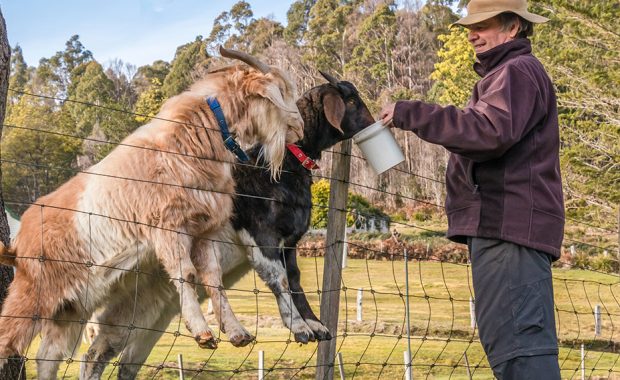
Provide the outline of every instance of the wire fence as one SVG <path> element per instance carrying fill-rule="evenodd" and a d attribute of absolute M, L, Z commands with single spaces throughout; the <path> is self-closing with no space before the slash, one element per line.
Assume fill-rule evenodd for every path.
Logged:
<path fill-rule="evenodd" d="M 346 378 L 493 379 L 478 337 L 474 314 L 475 302 L 467 253 L 464 247 L 436 239 L 442 228 L 404 221 L 393 221 L 389 229 L 373 236 L 349 230 L 328 242 L 321 236 L 309 236 L 296 247 L 254 246 L 250 248 L 296 248 L 304 293 L 313 309 L 318 311 L 323 298 L 334 295 L 341 301 L 335 311 L 337 331 L 334 335 L 337 355 L 332 355 L 328 362 L 319 359 L 319 345 L 314 342 L 304 345 L 296 343 L 294 335 L 283 326 L 273 294 L 253 269 L 225 289 L 237 316 L 255 338 L 248 346 L 239 348 L 233 346 L 224 332 L 215 327 L 218 349 L 201 351 L 178 315 L 167 325 L 160 328 L 140 323 L 140 311 L 136 309 L 140 296 L 151 291 L 155 282 L 186 282 L 205 290 L 209 285 L 168 274 L 157 265 L 146 268 L 105 265 L 93 261 L 57 260 L 42 256 L 16 257 L 21 260 L 33 260 L 42 263 L 78 267 L 89 275 L 98 268 L 133 279 L 125 309 L 130 311 L 126 321 L 110 325 L 89 315 L 75 318 L 48 318 L 37 315 L 1 315 L 0 319 L 31 319 L 42 323 L 46 320 L 81 326 L 81 331 L 112 329 L 123 332 L 120 355 L 102 360 L 91 360 L 86 355 L 90 343 L 80 336 L 73 345 L 73 354 L 62 359 L 58 376 L 64 378 L 76 378 L 87 363 L 107 365 L 103 378 L 115 377 L 121 367 L 131 365 L 126 359 L 130 340 L 151 333 L 159 338 L 138 373 L 138 378 L 159 379 L 247 378 L 300 379 L 317 378 L 327 369 Z M 563 378 L 620 378 L 620 274 L 617 270 L 619 251 L 614 240 L 617 230 L 568 217 L 570 229 L 585 232 L 566 237 L 563 256 L 555 265 L 553 276 L 557 330 L 560 349 L 559 359 Z M 207 192 L 212 190 L 113 175 L 72 167 L 57 167 L 49 163 L 33 162 L 24 157 L 18 160 L 1 158 L 3 173 L 10 165 L 25 168 L 35 177 L 40 170 L 113 178 L 128 186 L 137 183 Z M 83 210 L 44 205 L 29 197 L 22 200 L 4 192 L 6 205 L 52 209 L 93 219 L 102 217 L 114 225 L 132 225 L 150 229 L 163 229 L 145 221 L 130 220 Z M 443 206 L 427 200 L 388 191 L 352 180 L 331 177 L 333 172 L 314 172 L 314 178 L 381 193 L 384 197 L 398 197 L 405 202 L 443 210 Z M 135 149 L 152 149 L 23 125 L 4 124 L 5 131 L 22 130 L 41 136 L 49 135 Z M 40 341 L 38 337 L 29 346 L 22 359 L 28 377 L 34 377 L 36 364 L 46 361 L 35 354 Z M 61 102 L 74 102 L 112 112 L 134 113 L 81 101 L 13 91 L 22 95 Z M 322 286 L 328 270 L 327 257 L 342 270 L 339 279 L 329 287 Z M 363 217 L 358 210 L 335 205 L 330 201 L 329 205 L 315 204 L 311 207 Z M 421 181 L 445 182 L 396 167 L 397 174 Z M 282 203 L 277 199 L 255 194 L 222 191 L 227 195 Z M 196 157 L 180 151 L 156 151 L 161 155 L 182 156 L 228 164 L 211 157 Z M 170 234 L 185 235 L 221 244 L 239 244 L 229 241 L 193 236 L 185 231 L 165 230 Z M 219 326 L 205 301 L 202 306 L 211 327 Z M 410 239 L 393 232 L 407 229 L 425 233 Z M 584 256 L 609 263 L 598 267 L 583 265 Z M 364 160 L 359 155 L 344 153 L 350 160 Z M 264 170 L 268 168 L 244 163 L 232 163 Z M 137 263 L 143 253 L 136 247 Z M 593 240 L 589 234 L 592 229 L 598 231 Z M 297 174 L 284 170 L 282 176 Z M 334 149 L 332 155 L 344 155 Z"/>

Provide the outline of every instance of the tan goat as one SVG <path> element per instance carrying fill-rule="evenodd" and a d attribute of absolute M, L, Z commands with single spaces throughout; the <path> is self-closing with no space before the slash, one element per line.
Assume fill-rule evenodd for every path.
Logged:
<path fill-rule="evenodd" d="M 42 339 L 37 355 L 39 379 L 55 378 L 59 363 L 73 354 L 79 345 L 81 331 L 93 311 L 109 297 L 111 287 L 126 271 L 139 271 L 141 262 L 157 259 L 167 271 L 179 294 L 182 315 L 189 330 L 201 347 L 216 348 L 216 341 L 200 309 L 194 284 L 200 282 L 190 255 L 214 254 L 195 250 L 196 242 L 216 235 L 230 217 L 234 187 L 231 169 L 235 156 L 226 150 L 215 116 L 206 101 L 206 97 L 215 97 L 221 105 L 230 131 L 243 143 L 261 143 L 273 177 L 277 177 L 285 152 L 285 143 L 295 142 L 303 136 L 303 122 L 295 103 L 297 96 L 295 86 L 286 74 L 277 68 L 268 66 L 243 53 L 221 49 L 222 55 L 241 60 L 251 65 L 227 67 L 208 74 L 187 91 L 168 100 L 154 120 L 136 130 L 99 163 L 74 177 L 55 191 L 38 199 L 22 216 L 20 230 L 11 248 L 1 247 L 0 262 L 16 266 L 16 275 L 3 306 L 0 318 L 0 366 L 12 355 L 25 355 L 30 342 L 41 331 Z M 213 244 L 203 244 L 204 249 L 216 249 Z"/>

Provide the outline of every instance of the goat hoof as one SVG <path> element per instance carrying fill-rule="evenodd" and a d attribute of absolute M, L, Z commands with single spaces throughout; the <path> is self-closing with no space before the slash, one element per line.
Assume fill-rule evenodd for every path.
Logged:
<path fill-rule="evenodd" d="M 332 337 L 330 333 L 326 328 L 325 330 L 321 330 L 317 331 L 314 332 L 316 336 L 318 341 L 328 341 L 332 339 Z"/>
<path fill-rule="evenodd" d="M 195 339 L 198 344 L 200 348 L 215 349 L 217 348 L 217 344 L 216 340 L 211 332 L 204 332 L 194 337 L 196 338 Z"/>
<path fill-rule="evenodd" d="M 315 339 L 313 334 L 311 333 L 304 332 L 300 332 L 294 334 L 295 341 L 299 343 L 306 344 L 310 341 L 314 341 Z"/>
<path fill-rule="evenodd" d="M 243 347 L 247 345 L 253 341 L 255 339 L 251 334 L 247 333 L 243 333 L 243 334 L 234 335 L 229 337 L 231 344 L 236 347 Z"/>

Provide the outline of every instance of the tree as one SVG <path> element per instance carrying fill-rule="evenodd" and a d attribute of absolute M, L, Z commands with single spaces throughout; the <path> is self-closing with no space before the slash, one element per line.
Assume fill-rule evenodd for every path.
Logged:
<path fill-rule="evenodd" d="M 213 24 L 210 35 L 206 40 L 207 46 L 212 54 L 216 54 L 218 45 L 224 46 L 230 35 L 230 32 L 232 28 L 232 24 L 230 22 L 230 17 L 228 12 L 223 12 L 215 18 Z"/>
<path fill-rule="evenodd" d="M 49 71 L 48 76 L 42 79 L 52 81 L 57 92 L 52 96 L 67 97 L 68 88 L 75 78 L 73 70 L 83 64 L 93 60 L 93 56 L 91 52 L 85 48 L 79 40 L 79 35 L 73 35 L 65 44 L 65 51 L 59 51 L 48 60 L 41 60 L 40 67 L 43 65 L 49 66 L 45 69 Z"/>
<path fill-rule="evenodd" d="M 95 61 L 91 61 L 75 68 L 73 72 L 76 79 L 70 86 L 69 99 L 75 101 L 68 101 L 63 106 L 63 110 L 67 111 L 74 124 L 74 133 L 81 137 L 87 137 L 93 135 L 95 126 L 99 128 L 106 140 L 113 143 L 121 140 L 135 128 L 137 124 L 131 115 L 127 112 L 115 111 L 115 109 L 121 110 L 128 109 L 122 104 L 116 101 L 114 97 L 115 85 L 105 74 L 100 64 Z M 89 159 L 81 159 L 85 166 L 89 166 L 107 154 L 115 146 L 111 144 L 101 144 L 91 153 L 82 151 Z"/>
<path fill-rule="evenodd" d="M 123 62 L 122 60 L 117 58 L 113 60 L 105 71 L 106 76 L 112 81 L 114 89 L 113 92 L 113 97 L 114 101 L 122 105 L 126 109 L 132 109 L 137 99 L 137 94 L 132 79 L 136 73 L 136 67 L 132 64 Z"/>
<path fill-rule="evenodd" d="M 0 9 L 0 137 L 2 133 L 2 126 L 4 125 L 5 109 L 9 81 L 10 59 L 10 54 L 11 50 L 8 42 L 5 21 L 2 13 Z M 0 378 L 5 379 L 25 379 L 25 371 L 21 371 L 23 361 L 19 360 L 12 360 L 0 370 Z M 0 311 L 7 292 L 8 288 L 13 279 L 13 272 L 12 268 L 0 265 Z M 2 207 L 2 212 L 0 212 L 0 238 L 4 245 L 8 245 L 9 241 L 9 228 L 6 213 L 4 212 L 5 208 L 4 199 L 0 189 L 0 204 Z M 2 180 L 2 173 L 0 167 L 0 180 Z"/>
<path fill-rule="evenodd" d="M 274 41 L 282 38 L 284 30 L 283 26 L 278 22 L 264 17 L 252 21 L 248 26 L 242 39 L 248 41 L 247 52 L 253 55 L 257 55 L 273 45 Z"/>
<path fill-rule="evenodd" d="M 237 31 L 242 36 L 245 32 L 252 20 L 253 14 L 250 4 L 247 2 L 242 0 L 234 4 L 229 13 L 230 18 L 233 23 L 233 26 Z"/>
<path fill-rule="evenodd" d="M 423 21 L 431 32 L 438 34 L 449 34 L 449 28 L 451 24 L 458 20 L 458 17 L 454 13 L 451 8 L 455 1 L 449 0 L 430 0 L 421 8 L 421 14 Z"/>
<path fill-rule="evenodd" d="M 79 151 L 81 141 L 76 138 L 67 137 L 52 133 L 58 130 L 59 113 L 54 113 L 52 107 L 31 97 L 22 97 L 19 103 L 15 105 L 11 116 L 7 121 L 7 125 L 15 126 L 7 130 L 2 141 L 2 157 L 4 161 L 5 175 L 3 179 L 3 188 L 11 195 L 12 200 L 24 203 L 19 205 L 10 205 L 9 209 L 19 215 L 25 210 L 27 204 L 54 190 L 74 174 L 71 168 Z"/>
<path fill-rule="evenodd" d="M 132 84 L 135 89 L 138 96 L 152 85 L 153 79 L 157 79 L 160 84 L 163 83 L 170 70 L 170 63 L 162 60 L 157 60 L 150 65 L 141 66 L 138 69 L 132 80 Z"/>
<path fill-rule="evenodd" d="M 218 45 L 241 50 L 248 51 L 253 36 L 246 34 L 247 29 L 254 20 L 250 4 L 242 0 L 234 4 L 228 12 L 223 12 L 215 18 L 210 35 L 205 41 L 212 54 L 218 53 L 216 49 Z"/>
<path fill-rule="evenodd" d="M 287 25 L 284 31 L 285 40 L 291 45 L 298 45 L 302 44 L 303 38 L 307 30 L 310 17 L 310 10 L 315 5 L 317 0 L 296 0 L 291 6 L 287 12 Z"/>
<path fill-rule="evenodd" d="M 395 2 L 390 1 L 387 3 L 381 4 L 369 15 L 363 21 L 356 34 L 360 42 L 353 50 L 351 60 L 345 65 L 345 70 L 354 74 L 358 83 L 365 83 L 370 92 L 369 98 L 374 99 L 378 98 L 383 86 L 391 88 L 394 82 L 392 67 L 392 53 L 395 43 L 396 25 Z"/>
<path fill-rule="evenodd" d="M 185 90 L 194 80 L 193 73 L 201 68 L 199 66 L 206 66 L 208 62 L 209 57 L 206 52 L 206 45 L 201 36 L 197 36 L 194 42 L 178 47 L 169 72 L 166 76 L 163 82 L 162 92 L 166 98 L 176 95 Z"/>
<path fill-rule="evenodd" d="M 9 95 L 9 106 L 17 102 L 22 95 L 18 91 L 24 91 L 26 86 L 29 81 L 33 71 L 29 68 L 24 59 L 22 50 L 20 46 L 16 45 L 12 50 L 11 59 L 11 65 L 9 83 L 9 87 L 12 91 Z"/>
<path fill-rule="evenodd" d="M 69 99 L 81 102 L 79 103 L 69 101 L 64 104 L 64 108 L 67 109 L 75 122 L 75 131 L 78 136 L 84 137 L 90 134 L 95 123 L 103 121 L 107 112 L 111 112 L 97 106 L 106 106 L 112 103 L 113 99 L 114 86 L 112 82 L 105 74 L 100 64 L 94 61 L 78 66 L 74 71 L 76 80 L 71 83 Z"/>
<path fill-rule="evenodd" d="M 435 62 L 437 58 L 436 53 L 439 47 L 435 33 L 430 31 L 422 13 L 417 7 L 417 5 L 407 1 L 402 9 L 398 10 L 396 14 L 397 19 L 396 24 L 398 25 L 392 57 L 392 67 L 394 82 L 394 89 L 389 89 L 391 93 L 399 93 L 406 98 L 424 97 L 431 86 L 430 74 L 433 70 Z"/>
<path fill-rule="evenodd" d="M 467 30 L 462 28 L 452 28 L 448 34 L 441 35 L 437 38 L 444 44 L 437 54 L 438 60 L 431 78 L 436 81 L 431 92 L 431 99 L 443 104 L 453 104 L 457 106 L 463 107 L 470 97 L 473 87 L 479 76 L 473 71 L 474 57 L 474 51 L 467 39 Z"/>
<path fill-rule="evenodd" d="M 615 228 L 617 206 L 620 202 L 620 172 L 618 168 L 620 161 L 620 146 L 618 142 L 620 133 L 620 51 L 618 43 L 619 37 L 615 24 L 620 16 L 620 8 L 617 1 L 602 0 L 595 3 L 563 0 L 530 1 L 533 11 L 551 18 L 550 22 L 537 26 L 533 38 L 533 51 L 548 71 L 555 85 L 558 100 L 561 137 L 561 163 L 567 214 L 574 218 L 584 219 Z"/>
<path fill-rule="evenodd" d="M 165 99 L 162 89 L 162 85 L 158 78 L 152 78 L 152 83 L 151 87 L 142 93 L 138 99 L 135 106 L 135 111 L 138 115 L 135 116 L 135 120 L 139 123 L 143 124 L 149 121 L 151 117 L 155 116 L 159 111 L 162 104 Z"/>
<path fill-rule="evenodd" d="M 304 38 L 307 42 L 309 49 L 308 53 L 305 55 L 305 59 L 314 63 L 317 69 L 322 70 L 331 71 L 340 76 L 344 75 L 346 65 L 353 47 L 347 43 L 348 37 L 352 34 L 348 19 L 355 12 L 358 1 L 318 0 L 314 6 L 310 9 L 310 17 L 308 23 L 308 30 Z"/>

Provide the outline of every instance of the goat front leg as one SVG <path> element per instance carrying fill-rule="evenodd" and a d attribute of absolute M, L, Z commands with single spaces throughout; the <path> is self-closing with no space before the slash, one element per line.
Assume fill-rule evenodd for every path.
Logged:
<path fill-rule="evenodd" d="M 251 253 L 249 258 L 252 266 L 275 295 L 281 317 L 284 325 L 292 331 L 296 342 L 306 343 L 316 340 L 314 333 L 300 314 L 293 301 L 290 290 L 285 267 L 284 266 L 283 250 L 275 239 L 269 237 L 268 232 L 256 238 L 256 243 L 251 248 Z M 243 241 L 252 241 L 249 235 Z"/>
<path fill-rule="evenodd" d="M 220 245 L 230 245 L 225 243 L 217 243 L 207 237 L 203 239 L 196 239 L 192 253 L 192 260 L 197 268 L 207 292 L 212 302 L 213 310 L 223 332 L 227 334 L 232 345 L 236 347 L 244 347 L 255 339 L 240 323 L 234 313 L 227 297 L 222 281 L 223 271 L 220 264 L 222 261 L 222 255 L 231 248 L 226 246 L 220 251 Z"/>
<path fill-rule="evenodd" d="M 196 269 L 191 259 L 192 244 L 194 239 L 190 236 L 185 234 L 161 231 L 156 242 L 156 253 L 160 261 L 168 273 L 179 294 L 181 313 L 185 321 L 186 326 L 201 348 L 206 348 L 213 349 L 217 348 L 217 344 L 214 333 L 208 326 L 205 318 L 201 310 L 195 286 L 198 278 Z"/>
<path fill-rule="evenodd" d="M 310 306 L 300 282 L 300 272 L 296 258 L 296 248 L 285 248 L 285 259 L 287 275 L 294 304 L 305 321 L 312 330 L 317 340 L 329 340 L 332 338 L 328 328 L 324 325 L 315 314 Z M 294 242 L 292 246 L 296 246 L 296 242 Z"/>

